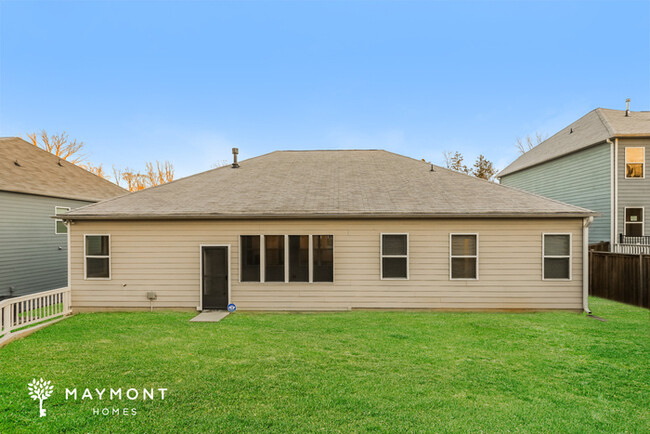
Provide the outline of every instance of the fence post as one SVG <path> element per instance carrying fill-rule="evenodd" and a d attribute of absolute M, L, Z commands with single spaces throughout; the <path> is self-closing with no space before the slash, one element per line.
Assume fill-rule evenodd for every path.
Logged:
<path fill-rule="evenodd" d="M 5 334 L 9 333 L 11 328 L 12 320 L 13 305 L 9 302 L 4 308 L 4 332 Z"/>
<path fill-rule="evenodd" d="M 71 291 L 68 289 L 69 290 L 64 293 L 64 298 L 65 302 L 64 305 L 65 309 L 65 313 L 66 315 L 70 313 L 71 309 Z"/>
<path fill-rule="evenodd" d="M 643 295 L 644 283 L 643 256 L 640 252 L 639 257 L 639 286 L 638 297 L 636 303 L 637 306 L 643 306 Z"/>
<path fill-rule="evenodd" d="M 8 303 L 7 305 L 2 308 L 3 312 L 3 326 L 4 334 L 10 333 L 9 332 L 10 321 L 9 318 L 9 312 L 11 311 L 10 306 Z"/>

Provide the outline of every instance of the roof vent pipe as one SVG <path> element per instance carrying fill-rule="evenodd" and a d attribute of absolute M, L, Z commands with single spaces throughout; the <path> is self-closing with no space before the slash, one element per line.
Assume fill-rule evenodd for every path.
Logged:
<path fill-rule="evenodd" d="M 626 101 L 626 109 L 625 116 L 628 117 L 629 117 L 629 112 L 630 98 L 627 98 Z"/>
<path fill-rule="evenodd" d="M 237 161 L 238 149 L 239 148 L 232 148 L 233 158 L 232 168 L 238 168 L 240 167 Z"/>

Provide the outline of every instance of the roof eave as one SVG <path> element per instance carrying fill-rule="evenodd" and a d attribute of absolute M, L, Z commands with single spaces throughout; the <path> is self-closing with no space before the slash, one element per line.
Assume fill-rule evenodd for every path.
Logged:
<path fill-rule="evenodd" d="M 593 216 L 598 216 L 602 214 L 591 211 L 572 211 L 570 212 L 526 212 L 518 213 L 514 212 L 460 213 L 404 213 L 340 214 L 327 214 L 323 213 L 305 214 L 201 214 L 197 213 L 177 214 L 159 214 L 155 215 L 139 214 L 131 214 L 57 215 L 56 218 L 73 221 L 92 220 L 214 220 L 277 219 L 407 219 L 429 219 L 462 218 L 466 219 L 477 218 L 583 218 Z"/>
<path fill-rule="evenodd" d="M 500 180 L 504 176 L 510 175 L 516 173 L 553 161 L 560 159 L 565 157 L 591 148 L 597 146 L 607 143 L 607 141 L 615 138 L 624 137 L 644 137 L 646 136 L 628 135 L 630 136 L 619 135 L 615 135 L 610 137 L 606 139 L 595 142 L 576 150 L 572 152 L 565 153 L 555 157 L 522 167 L 514 170 L 508 171 L 508 167 L 505 168 L 500 172 L 495 177 Z M 510 164 L 514 164 L 517 160 Z"/>
<path fill-rule="evenodd" d="M 51 198 L 73 200 L 87 202 L 95 203 L 100 202 L 107 199 L 112 197 L 104 198 L 94 198 L 69 195 L 61 194 L 63 195 L 51 195 L 43 193 L 17 189 L 8 189 L 4 188 L 0 190 L 1 191 L 11 193 L 22 194 L 34 196 L 38 196 Z"/>
<path fill-rule="evenodd" d="M 622 133 L 620 134 L 616 134 L 610 138 L 650 138 L 650 133 Z"/>

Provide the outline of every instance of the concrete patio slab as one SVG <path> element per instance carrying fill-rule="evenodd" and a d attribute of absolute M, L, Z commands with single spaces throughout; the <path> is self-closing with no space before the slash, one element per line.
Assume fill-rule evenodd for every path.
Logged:
<path fill-rule="evenodd" d="M 230 313 L 227 311 L 216 310 L 214 311 L 204 311 L 195 317 L 190 320 L 190 322 L 218 322 L 227 316 Z"/>

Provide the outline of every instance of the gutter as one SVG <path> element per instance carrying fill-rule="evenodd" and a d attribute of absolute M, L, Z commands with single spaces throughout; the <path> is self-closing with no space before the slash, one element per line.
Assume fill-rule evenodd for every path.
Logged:
<path fill-rule="evenodd" d="M 50 217 L 60 219 L 73 221 L 90 220 L 231 220 L 248 219 L 252 220 L 261 219 L 445 219 L 449 218 L 468 219 L 480 218 L 503 219 L 535 218 L 539 219 L 556 218 L 586 218 L 600 215 L 600 213 L 586 211 L 581 212 L 533 213 L 529 212 L 521 213 L 440 213 L 436 214 L 426 213 L 410 213 L 406 214 L 396 213 L 348 214 L 331 214 L 325 213 L 303 214 L 220 214 L 194 213 L 170 214 L 61 214 Z"/>
<path fill-rule="evenodd" d="M 582 233 L 583 241 L 583 268 L 582 266 L 583 274 L 583 289 L 583 302 L 582 300 L 583 307 L 583 311 L 588 314 L 592 313 L 591 312 L 588 305 L 589 283 L 589 254 L 588 245 L 589 227 L 593 221 L 593 216 L 584 218 L 583 223 Z"/>

